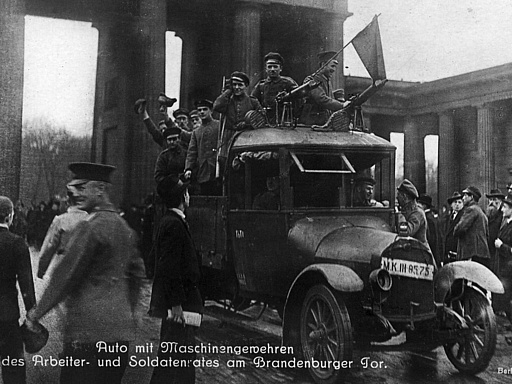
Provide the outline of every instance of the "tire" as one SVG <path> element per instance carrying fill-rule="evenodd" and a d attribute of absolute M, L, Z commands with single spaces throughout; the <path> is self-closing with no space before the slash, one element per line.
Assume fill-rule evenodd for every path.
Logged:
<path fill-rule="evenodd" d="M 497 330 L 495 315 L 489 302 L 483 294 L 469 287 L 465 287 L 465 291 L 462 296 L 450 302 L 449 306 L 465 319 L 469 326 L 469 330 L 462 330 L 456 338 L 456 340 L 444 345 L 445 353 L 452 364 L 461 372 L 468 374 L 476 374 L 483 371 L 487 368 L 496 348 Z M 456 329 L 462 329 L 457 326 Z"/>
<path fill-rule="evenodd" d="M 341 362 L 351 360 L 353 347 L 352 329 L 349 315 L 344 303 L 333 291 L 323 284 L 319 284 L 310 288 L 306 295 L 301 309 L 300 320 L 300 346 L 303 359 L 311 362 L 313 359 L 318 362 L 324 362 L 318 366 L 309 368 L 309 373 L 317 384 L 332 384 L 341 382 L 343 369 L 336 369 L 331 365 L 335 361 Z"/>

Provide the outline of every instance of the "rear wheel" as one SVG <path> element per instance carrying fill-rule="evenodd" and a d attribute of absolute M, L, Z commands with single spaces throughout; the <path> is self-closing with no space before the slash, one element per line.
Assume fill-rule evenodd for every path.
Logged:
<path fill-rule="evenodd" d="M 469 374 L 476 374 L 486 369 L 494 353 L 496 345 L 496 320 L 491 305 L 484 295 L 477 291 L 468 287 L 464 287 L 465 291 L 461 296 L 453 300 L 449 304 L 450 308 L 463 318 L 468 326 L 466 327 L 459 321 L 453 318 L 454 324 L 454 329 L 457 333 L 456 340 L 444 345 L 445 352 L 449 360 L 459 371 Z"/>
<path fill-rule="evenodd" d="M 337 298 L 335 293 L 325 285 L 321 284 L 311 287 L 307 293 L 301 310 L 300 325 L 300 337 L 301 349 L 304 360 L 319 363 L 308 370 L 316 383 L 323 384 L 340 383 L 343 370 L 334 368 L 339 362 L 351 360 L 352 356 L 352 329 L 348 312 L 344 303 L 341 298 Z"/>

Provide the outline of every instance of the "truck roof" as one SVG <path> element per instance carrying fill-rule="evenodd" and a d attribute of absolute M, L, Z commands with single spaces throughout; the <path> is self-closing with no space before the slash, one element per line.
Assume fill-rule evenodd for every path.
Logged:
<path fill-rule="evenodd" d="M 234 140 L 232 147 L 232 151 L 249 150 L 266 150 L 283 147 L 299 149 L 325 149 L 329 150 L 344 149 L 375 152 L 390 151 L 395 151 L 396 147 L 386 140 L 374 134 L 355 131 L 343 132 L 322 132 L 314 131 L 309 128 L 298 127 L 293 129 L 266 128 L 244 131 L 237 134 Z"/>

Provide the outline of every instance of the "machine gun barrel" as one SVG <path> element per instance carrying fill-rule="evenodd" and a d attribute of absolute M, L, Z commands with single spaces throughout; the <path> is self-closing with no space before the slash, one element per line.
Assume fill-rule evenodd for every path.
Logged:
<path fill-rule="evenodd" d="M 379 91 L 386 83 L 389 80 L 385 79 L 382 79 L 384 80 L 377 80 L 374 82 L 360 94 L 350 99 L 350 105 L 347 107 L 356 107 L 361 105 L 366 102 L 369 98 Z"/>

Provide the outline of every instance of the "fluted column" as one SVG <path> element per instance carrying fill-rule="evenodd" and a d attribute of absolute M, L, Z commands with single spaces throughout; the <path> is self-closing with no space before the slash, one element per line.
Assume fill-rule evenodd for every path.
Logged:
<path fill-rule="evenodd" d="M 21 158 L 22 124 L 23 87 L 24 55 L 24 24 L 25 0 L 3 0 L 0 15 L 0 128 L 0 195 L 5 195 L 15 201 L 19 196 Z"/>
<path fill-rule="evenodd" d="M 261 35 L 260 31 L 261 27 L 261 6 L 247 1 L 236 1 L 237 7 L 234 20 L 234 39 L 233 60 L 234 66 L 233 70 L 240 70 L 248 74 L 252 86 L 259 80 L 258 75 L 261 64 Z"/>
<path fill-rule="evenodd" d="M 458 151 L 455 140 L 455 132 L 453 116 L 453 111 L 444 111 L 439 114 L 439 142 L 438 165 L 438 182 L 439 204 L 441 206 L 445 203 L 447 198 L 451 196 L 453 192 L 460 189 L 460 185 L 457 155 Z"/>
<path fill-rule="evenodd" d="M 425 165 L 424 136 L 421 134 L 417 120 L 411 116 L 406 116 L 404 124 L 404 177 L 410 180 L 416 186 L 417 190 L 421 193 L 426 191 Z"/>
<path fill-rule="evenodd" d="M 477 186 L 482 187 L 482 193 L 487 193 L 490 189 L 495 187 L 494 157 L 493 144 L 493 109 L 487 105 L 481 105 L 477 107 L 477 157 L 481 160 L 477 163 L 481 166 L 478 173 L 479 182 Z"/>

